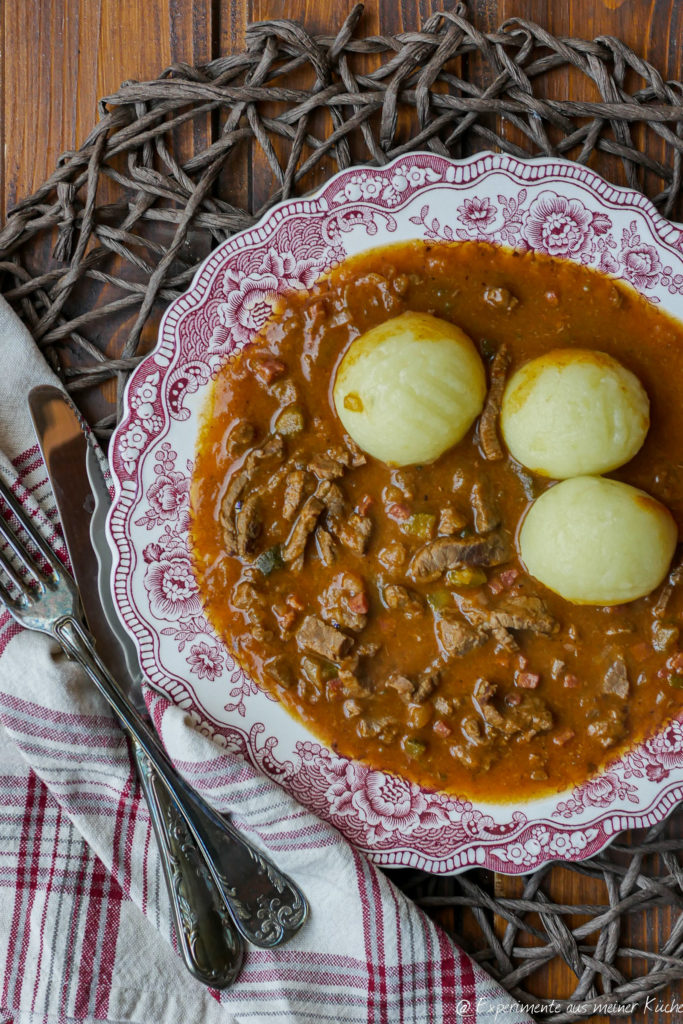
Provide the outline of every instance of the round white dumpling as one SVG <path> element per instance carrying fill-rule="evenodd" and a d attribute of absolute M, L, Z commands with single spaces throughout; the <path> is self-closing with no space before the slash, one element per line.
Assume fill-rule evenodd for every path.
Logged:
<path fill-rule="evenodd" d="M 627 484 L 599 477 L 583 476 L 562 481 L 544 492 L 531 506 L 523 522 L 519 536 L 521 558 L 529 573 L 550 589 L 575 604 L 611 605 L 628 602 L 649 593 L 661 583 L 667 573 L 677 542 L 677 526 L 669 510 L 650 495 Z"/>
<path fill-rule="evenodd" d="M 482 409 L 486 392 L 486 376 L 480 356 L 470 338 L 455 325 L 425 313 L 407 312 L 373 328 L 352 342 L 339 365 L 333 389 L 335 409 L 346 431 L 365 452 L 388 463 L 402 465 L 432 461 L 463 438 Z"/>
<path fill-rule="evenodd" d="M 514 373 L 506 386 L 501 411 L 501 429 L 506 445 L 515 459 L 531 470 L 546 476 L 561 479 L 579 475 L 608 472 L 628 462 L 641 447 L 649 428 L 649 402 L 647 394 L 637 377 L 607 353 L 578 349 L 561 349 L 552 351 L 527 363 Z"/>

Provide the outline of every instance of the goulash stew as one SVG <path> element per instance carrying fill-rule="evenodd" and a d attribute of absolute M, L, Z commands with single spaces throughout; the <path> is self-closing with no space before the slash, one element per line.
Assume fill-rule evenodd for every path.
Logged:
<path fill-rule="evenodd" d="M 191 531 L 197 577 L 209 619 L 250 675 L 338 752 L 443 791 L 493 800 L 517 800 L 560 790 L 588 778 L 626 747 L 658 729 L 683 707 L 682 587 L 676 547 L 683 516 L 683 327 L 621 284 L 577 264 L 478 243 L 432 244 L 417 241 L 366 252 L 334 269 L 311 289 L 284 297 L 256 341 L 233 357 L 218 375 L 202 429 L 193 480 Z"/>

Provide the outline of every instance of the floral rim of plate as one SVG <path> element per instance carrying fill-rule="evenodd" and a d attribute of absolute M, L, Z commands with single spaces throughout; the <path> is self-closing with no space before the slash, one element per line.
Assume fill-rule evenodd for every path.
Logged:
<path fill-rule="evenodd" d="M 556 158 L 521 159 L 487 152 L 459 162 L 429 153 L 413 153 L 379 168 L 357 167 L 340 172 L 312 197 L 285 201 L 272 208 L 258 224 L 221 244 L 202 264 L 189 289 L 166 309 L 156 348 L 132 373 L 110 452 L 116 494 L 108 522 L 108 539 L 114 555 L 112 586 L 119 614 L 135 639 L 148 680 L 188 712 L 197 725 L 227 750 L 240 753 L 379 864 L 416 867 L 437 873 L 455 873 L 477 864 L 504 873 L 530 872 L 551 860 L 579 860 L 598 853 L 621 830 L 655 824 L 671 811 L 683 794 L 683 723 L 678 719 L 612 763 L 598 776 L 572 790 L 517 806 L 479 803 L 425 790 L 413 783 L 336 755 L 243 672 L 203 615 L 188 549 L 189 484 L 202 405 L 214 378 L 230 354 L 248 342 L 266 321 L 278 292 L 310 287 L 319 275 L 348 256 L 373 247 L 411 239 L 487 241 L 570 259 L 621 279 L 678 318 L 683 320 L 683 230 L 663 218 L 641 193 L 611 185 L 583 166 Z"/>

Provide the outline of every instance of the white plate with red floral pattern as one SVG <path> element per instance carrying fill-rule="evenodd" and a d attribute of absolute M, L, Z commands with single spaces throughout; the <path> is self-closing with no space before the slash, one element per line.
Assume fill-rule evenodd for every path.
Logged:
<path fill-rule="evenodd" d="M 577 860 L 596 854 L 618 831 L 661 821 L 680 799 L 683 788 L 683 723 L 675 720 L 655 736 L 608 765 L 599 776 L 570 791 L 520 805 L 486 805 L 433 792 L 339 756 L 323 744 L 243 672 L 204 617 L 188 548 L 188 494 L 201 411 L 213 380 L 231 352 L 247 343 L 266 321 L 278 292 L 309 287 L 319 275 L 346 257 L 372 247 L 415 238 L 445 240 L 480 239 L 577 261 L 622 279 L 673 315 L 683 320 L 683 230 L 662 218 L 642 194 L 610 185 L 584 166 L 557 159 L 520 160 L 487 152 L 457 163 L 426 152 L 402 157 L 381 168 L 357 167 L 338 173 L 315 197 L 286 201 L 273 208 L 255 227 L 227 240 L 205 260 L 188 291 L 166 310 L 155 350 L 137 367 L 128 384 L 124 414 L 110 449 L 116 493 L 107 528 L 114 558 L 113 585 L 118 612 L 135 638 L 146 675 L 224 747 L 247 758 L 318 815 L 333 823 L 348 839 L 380 865 L 414 866 L 438 873 L 454 873 L 476 864 L 507 873 L 529 872 L 550 860 Z"/>

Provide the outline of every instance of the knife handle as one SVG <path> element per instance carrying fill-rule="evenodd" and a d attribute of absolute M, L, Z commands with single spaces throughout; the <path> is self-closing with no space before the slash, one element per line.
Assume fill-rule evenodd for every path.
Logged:
<path fill-rule="evenodd" d="M 289 941 L 308 919 L 308 904 L 300 888 L 254 846 L 224 817 L 212 808 L 177 772 L 155 734 L 133 706 L 97 655 L 90 637 L 73 615 L 64 615 L 54 622 L 51 633 L 65 651 L 78 661 L 114 711 L 129 735 L 136 741 L 150 761 L 174 809 L 187 827 L 202 853 L 205 864 L 222 896 L 236 928 L 247 940 L 262 948 L 273 948 Z"/>
<path fill-rule="evenodd" d="M 186 965 L 191 974 L 205 985 L 218 989 L 228 987 L 237 978 L 243 958 L 243 945 L 221 896 L 204 862 L 202 854 L 182 817 L 175 808 L 164 785 L 160 781 L 150 760 L 136 740 L 131 737 L 131 745 L 142 789 L 148 805 L 169 895 L 177 942 Z"/>

